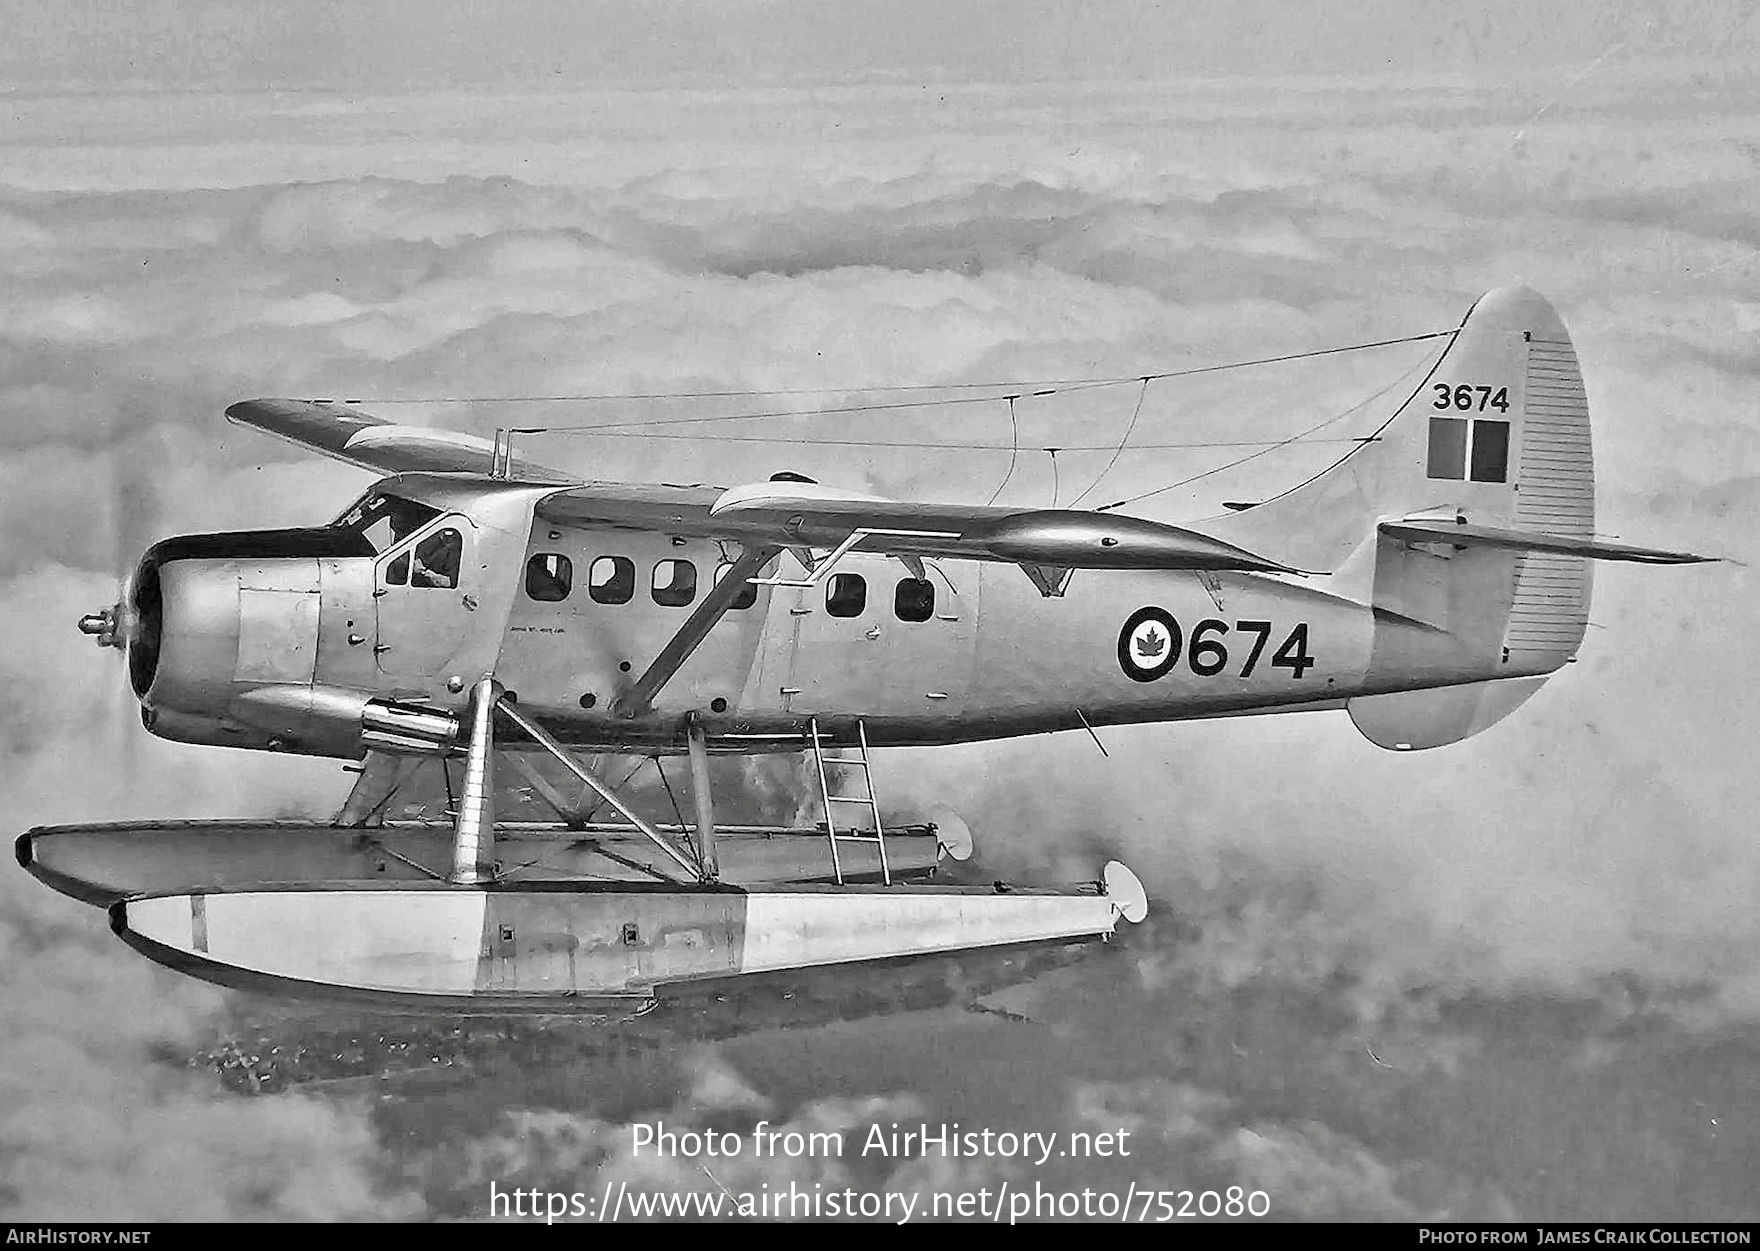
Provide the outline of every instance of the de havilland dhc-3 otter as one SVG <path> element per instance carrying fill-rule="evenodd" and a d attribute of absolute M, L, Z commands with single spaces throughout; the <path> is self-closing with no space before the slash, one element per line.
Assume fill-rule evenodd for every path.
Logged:
<path fill-rule="evenodd" d="M 952 505 L 879 498 L 790 475 L 724 488 L 580 480 L 514 456 L 510 437 L 491 440 L 383 421 L 348 403 L 265 399 L 234 404 L 228 418 L 385 476 L 325 526 L 171 537 L 148 548 L 116 605 L 79 622 L 102 645 L 121 649 L 146 730 L 166 740 L 352 760 L 360 778 L 334 822 L 155 822 L 34 828 L 17 840 L 19 862 L 50 886 L 108 909 L 115 933 L 151 959 L 217 983 L 414 1010 L 567 1012 L 818 966 L 1097 938 L 1146 914 L 1144 889 L 1119 862 L 1067 890 L 949 882 L 936 859 L 970 854 L 959 820 L 887 831 L 872 784 L 870 751 L 1152 722 L 1332 709 L 1384 749 L 1430 749 L 1472 736 L 1510 713 L 1577 652 L 1588 620 L 1592 561 L 1686 563 L 1710 558 L 1607 542 L 1596 537 L 1590 420 L 1577 357 L 1557 313 L 1535 292 L 1510 287 L 1477 300 L 1409 399 L 1330 468 L 1278 495 L 1187 528 L 1103 510 Z M 799 751 L 814 764 L 823 822 L 790 829 L 715 824 L 710 756 Z M 692 813 L 662 824 L 640 815 L 598 765 L 601 753 L 688 759 Z M 444 822 L 388 819 L 396 793 L 422 770 L 442 770 L 450 804 Z M 553 821 L 497 821 L 495 773 L 515 768 L 554 812 Z M 826 863 L 812 870 L 778 856 L 812 832 Z"/>

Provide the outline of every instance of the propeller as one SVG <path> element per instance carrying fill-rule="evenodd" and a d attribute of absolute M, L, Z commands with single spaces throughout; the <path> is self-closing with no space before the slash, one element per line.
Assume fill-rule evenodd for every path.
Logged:
<path fill-rule="evenodd" d="M 114 688 L 118 703 L 113 723 L 120 738 L 118 745 L 124 772 L 132 772 L 139 744 L 141 713 L 126 669 L 130 648 L 139 640 L 140 621 L 136 606 L 135 583 L 142 554 L 157 536 L 158 484 L 169 457 L 162 428 L 152 427 L 117 443 L 111 450 L 112 499 L 109 511 L 112 528 L 112 568 L 117 571 L 117 596 L 113 605 L 81 616 L 77 627 L 103 649 L 112 649 L 125 668 Z"/>

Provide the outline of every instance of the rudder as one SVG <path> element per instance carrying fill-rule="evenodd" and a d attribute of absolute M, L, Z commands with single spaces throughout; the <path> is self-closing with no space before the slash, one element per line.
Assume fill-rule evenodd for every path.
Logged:
<path fill-rule="evenodd" d="M 1516 497 L 1513 528 L 1585 540 L 1594 535 L 1594 489 L 1590 425 L 1585 390 L 1576 353 L 1560 323 L 1554 336 L 1529 333 L 1519 459 L 1512 490 Z M 1504 645 L 1535 665 L 1551 658 L 1553 668 L 1575 654 L 1586 629 L 1592 588 L 1591 561 L 1581 557 L 1549 552 L 1525 552 L 1517 559 L 1515 595 Z"/>

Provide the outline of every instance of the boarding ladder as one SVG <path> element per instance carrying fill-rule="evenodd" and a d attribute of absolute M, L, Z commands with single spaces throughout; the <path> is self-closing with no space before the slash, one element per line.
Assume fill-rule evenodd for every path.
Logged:
<path fill-rule="evenodd" d="M 840 842 L 870 843 L 876 845 L 884 885 L 891 885 L 883 824 L 873 785 L 870 754 L 863 721 L 857 720 L 859 758 L 837 758 L 830 762 L 830 767 L 841 767 L 856 771 L 863 780 L 865 795 L 833 794 L 830 789 L 825 747 L 816 718 L 812 718 L 809 723 L 812 748 L 824 803 L 826 827 L 836 882 L 841 885 L 844 881 L 838 847 Z M 835 804 L 867 804 L 873 819 L 873 833 L 856 832 L 840 833 L 835 815 Z"/>

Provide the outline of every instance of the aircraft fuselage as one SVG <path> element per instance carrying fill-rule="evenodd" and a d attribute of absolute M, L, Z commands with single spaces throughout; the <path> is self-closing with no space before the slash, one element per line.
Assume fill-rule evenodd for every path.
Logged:
<path fill-rule="evenodd" d="M 557 525 L 494 498 L 439 500 L 426 522 L 375 552 L 350 540 L 273 539 L 231 555 L 180 539 L 152 577 L 161 616 L 151 670 L 135 676 L 156 733 L 195 741 L 345 756 L 359 754 L 360 705 L 369 700 L 458 710 L 476 678 L 489 671 L 564 742 L 601 749 L 679 747 L 685 714 L 698 716 L 713 746 L 729 750 L 799 749 L 810 718 L 833 743 L 848 740 L 860 719 L 873 745 L 938 744 L 1103 725 L 1334 707 L 1355 696 L 1530 673 L 1471 643 L 1474 607 L 1508 594 L 1510 558 L 1400 548 L 1401 559 L 1483 567 L 1479 578 L 1434 578 L 1442 598 L 1407 617 L 1284 575 L 1079 569 L 1051 596 L 1014 564 L 942 559 L 918 563 L 852 551 L 809 586 L 752 584 L 636 716 L 617 705 L 737 556 L 737 546 L 644 528 Z M 779 555 L 762 574 L 800 580 L 806 574 L 794 554 Z"/>

